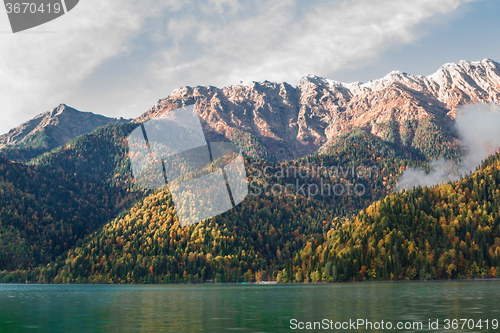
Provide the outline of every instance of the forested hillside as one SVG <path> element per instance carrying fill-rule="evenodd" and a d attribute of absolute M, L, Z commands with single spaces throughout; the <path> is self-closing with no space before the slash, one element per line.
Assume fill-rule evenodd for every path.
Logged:
<path fill-rule="evenodd" d="M 214 218 L 186 227 L 180 227 L 168 190 L 160 190 L 150 195 L 131 209 L 96 232 L 48 266 L 30 271 L 3 272 L 3 281 L 62 282 L 109 283 L 143 283 L 202 282 L 208 279 L 221 282 L 275 280 L 278 273 L 308 241 L 321 238 L 323 234 L 349 216 L 392 191 L 396 183 L 397 175 L 409 165 L 416 166 L 421 164 L 407 160 L 378 138 L 360 131 L 352 134 L 344 142 L 333 147 L 328 154 L 310 156 L 300 160 L 277 164 L 266 161 L 246 160 L 250 194 L 243 202 L 234 209 Z M 338 184 L 361 184 L 367 189 L 362 195 L 344 194 L 338 196 L 326 193 L 310 196 L 307 189 L 302 193 L 295 187 L 304 185 L 306 189 L 313 184 L 319 186 L 322 182 L 334 186 Z M 361 165 L 370 166 L 374 170 L 371 176 L 354 174 L 348 168 Z M 343 166 L 346 173 L 313 176 L 312 171 L 321 167 L 329 167 L 321 170 L 334 170 Z M 273 193 L 270 187 L 276 184 L 285 185 L 292 184 L 294 189 L 289 193 Z M 290 170 L 289 177 L 279 175 L 282 170 Z M 291 174 L 295 170 L 300 170 L 301 174 L 306 177 Z"/>
<path fill-rule="evenodd" d="M 217 281 L 222 282 L 277 280 L 281 282 L 453 278 L 496 275 L 498 235 L 498 157 L 491 158 L 483 170 L 458 183 L 392 194 L 400 173 L 409 167 L 427 167 L 425 157 L 411 149 L 401 150 L 396 142 L 381 139 L 359 129 L 345 135 L 322 153 L 287 162 L 275 162 L 245 158 L 250 194 L 239 206 L 217 217 L 186 227 L 180 227 L 168 189 L 147 193 L 135 188 L 127 155 L 126 137 L 136 125 L 122 124 L 107 126 L 37 158 L 26 165 L 3 161 L 1 183 L 3 187 L 0 236 L 2 249 L 0 282 L 82 283 L 161 283 Z M 459 159 L 457 147 L 444 147 L 443 154 Z M 351 189 L 350 193 L 320 192 L 327 189 Z M 357 196 L 352 190 L 355 186 L 363 192 Z M 139 199 L 131 209 L 130 204 Z"/>
<path fill-rule="evenodd" d="M 134 188 L 131 178 L 125 138 L 136 125 L 130 124 L 119 124 L 101 128 L 90 134 L 84 135 L 62 147 L 41 156 L 27 165 L 13 162 L 0 158 L 0 270 L 11 270 L 45 265 L 70 248 L 79 240 L 96 230 L 115 217 L 119 212 L 129 208 L 135 201 L 142 197 L 143 192 Z"/>
<path fill-rule="evenodd" d="M 324 236 L 308 243 L 293 259 L 293 267 L 280 273 L 280 281 L 350 281 L 371 280 L 436 279 L 490 277 L 496 277 L 500 267 L 500 155 L 496 154 L 484 162 L 481 169 L 470 176 L 460 181 L 430 188 L 420 188 L 401 193 L 394 193 L 361 211 L 356 218 L 340 227 L 332 229 Z"/>

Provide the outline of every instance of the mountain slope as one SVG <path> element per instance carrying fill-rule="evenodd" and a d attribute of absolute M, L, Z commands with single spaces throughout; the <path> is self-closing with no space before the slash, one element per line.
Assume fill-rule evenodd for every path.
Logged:
<path fill-rule="evenodd" d="M 101 115 L 97 115 L 90 112 L 82 112 L 62 104 L 50 111 L 43 113 L 13 129 L 0 137 L 0 153 L 12 160 L 19 161 L 26 161 L 67 143 L 80 135 L 92 132 L 99 127 L 114 123 L 120 123 L 128 121 L 124 119 L 110 118 Z"/>
<path fill-rule="evenodd" d="M 400 72 L 392 72 L 383 78 L 363 84 L 359 83 L 346 84 L 314 76 L 304 77 L 296 88 L 286 83 L 256 82 L 219 88 L 209 86 L 185 87 L 177 90 L 134 121 L 141 122 L 157 116 L 183 105 L 196 104 L 206 131 L 229 138 L 234 130 L 247 133 L 256 138 L 279 160 L 287 160 L 313 153 L 335 141 L 341 135 L 359 127 L 380 137 L 390 136 L 397 145 L 404 146 L 405 140 L 420 153 L 428 157 L 436 157 L 441 153 L 435 150 L 439 145 L 413 141 L 414 132 L 423 131 L 430 127 L 443 139 L 443 143 L 451 148 L 457 143 L 451 127 L 458 105 L 482 101 L 500 101 L 500 64 L 488 59 L 478 62 L 463 62 L 444 65 L 435 73 L 426 77 L 412 75 Z M 405 131 L 410 123 L 410 131 Z"/>
<path fill-rule="evenodd" d="M 392 194 L 361 211 L 356 218 L 336 229 L 331 230 L 322 238 L 307 244 L 304 248 L 293 260 L 293 267 L 281 273 L 282 281 L 318 281 L 442 279 L 453 278 L 496 277 L 500 268 L 500 153 L 491 157 L 483 164 L 482 168 L 463 180 L 430 188 L 419 188 L 406 192 Z"/>
<path fill-rule="evenodd" d="M 49 266 L 29 271 L 4 272 L 4 282 L 21 281 L 67 283 L 137 283 L 202 282 L 209 278 L 218 281 L 249 281 L 275 279 L 277 270 L 283 268 L 287 259 L 293 258 L 306 242 L 315 238 L 319 238 L 344 216 L 349 216 L 392 191 L 399 173 L 410 165 L 421 165 L 407 160 L 382 140 L 362 131 L 348 135 L 343 142 L 331 147 L 331 152 L 323 155 L 315 155 L 283 164 L 260 161 L 247 160 L 247 172 L 249 177 L 251 194 L 237 207 L 217 217 L 186 227 L 180 227 L 168 190 L 161 190 L 151 194 L 125 213 L 88 237 Z M 309 195 L 309 187 L 327 183 L 333 186 L 341 184 L 347 187 L 347 182 L 364 186 L 363 194 L 358 196 L 345 193 L 341 195 Z M 361 165 L 373 167 L 373 176 L 353 176 L 351 163 L 355 163 L 357 173 Z M 334 168 L 341 166 L 346 168 L 329 177 L 310 172 L 322 167 Z M 283 188 L 288 184 L 292 185 L 293 193 L 272 193 L 273 184 Z M 301 170 L 300 175 L 278 176 L 282 167 L 286 170 Z M 297 187 L 303 185 L 305 189 L 302 194 Z"/>
<path fill-rule="evenodd" d="M 63 146 L 32 161 L 30 165 L 13 162 L 0 157 L 0 270 L 10 270 L 45 265 L 76 244 L 76 242 L 99 228 L 107 222 L 117 216 L 120 211 L 127 209 L 138 199 L 142 197 L 143 191 L 135 188 L 132 179 L 125 138 L 137 125 L 126 123 L 108 125 L 88 134 L 83 135 Z"/>

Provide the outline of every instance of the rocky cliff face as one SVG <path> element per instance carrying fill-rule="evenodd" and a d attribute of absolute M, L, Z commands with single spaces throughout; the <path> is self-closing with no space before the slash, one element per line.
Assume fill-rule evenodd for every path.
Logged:
<path fill-rule="evenodd" d="M 59 146 L 64 144 L 80 135 L 91 132 L 101 126 L 128 121 L 122 118 L 109 118 L 101 115 L 97 115 L 90 112 L 82 112 L 62 104 L 50 111 L 43 113 L 13 129 L 0 137 L 0 149 L 9 149 L 24 150 L 35 149 L 38 153 L 48 151 Z M 20 161 L 24 159 L 22 153 L 19 157 Z"/>
<path fill-rule="evenodd" d="M 364 83 L 342 83 L 315 76 L 304 77 L 296 88 L 286 83 L 256 82 L 219 88 L 209 86 L 185 87 L 175 91 L 134 121 L 139 122 L 159 116 L 182 105 L 196 104 L 207 131 L 230 138 L 234 136 L 234 131 L 244 132 L 259 141 L 279 160 L 299 157 L 314 152 L 328 145 L 341 135 L 359 127 L 375 135 L 384 137 L 388 122 L 394 126 L 399 140 L 401 129 L 408 125 L 408 121 L 426 121 L 434 124 L 445 132 L 449 130 L 459 105 L 482 101 L 500 102 L 500 64 L 489 59 L 478 62 L 461 62 L 457 64 L 446 64 L 433 74 L 426 77 L 399 72 L 392 72 L 381 79 Z"/>

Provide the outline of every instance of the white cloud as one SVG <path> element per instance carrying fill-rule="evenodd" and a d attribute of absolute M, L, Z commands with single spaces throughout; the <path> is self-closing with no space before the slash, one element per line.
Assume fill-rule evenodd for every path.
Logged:
<path fill-rule="evenodd" d="M 295 0 L 268 1 L 254 0 L 251 9 L 247 6 L 233 4 L 225 13 L 221 13 L 221 6 L 216 6 L 217 10 L 211 13 L 204 5 L 199 11 L 205 15 L 193 12 L 188 16 L 171 22 L 170 31 L 183 31 L 178 38 L 183 41 L 191 35 L 201 52 L 193 59 L 180 50 L 168 48 L 164 48 L 165 61 L 158 64 L 158 68 L 162 68 L 170 74 L 175 71 L 178 77 L 200 77 L 203 82 L 208 78 L 217 84 L 223 84 L 254 80 L 269 80 L 298 82 L 299 78 L 309 73 L 323 75 L 331 73 L 345 66 L 353 65 L 360 60 L 375 56 L 396 43 L 408 43 L 415 39 L 414 29 L 422 22 L 435 16 L 449 13 L 468 0 L 447 0 L 443 1 L 415 0 L 396 1 L 388 0 L 369 0 L 326 2 L 322 1 L 309 1 L 307 7 Z M 186 66 L 190 72 L 181 70 L 188 62 L 194 66 Z M 217 17 L 223 17 L 225 24 L 221 24 Z M 253 10 L 253 16 L 244 14 Z M 178 57 L 171 56 L 178 53 Z M 174 43 L 177 48 L 180 44 Z"/>
<path fill-rule="evenodd" d="M 399 180 L 397 188 L 399 190 L 403 189 L 410 190 L 414 187 L 422 186 L 431 186 L 438 185 L 444 182 L 460 180 L 460 176 L 466 176 L 480 166 L 481 162 L 500 149 L 500 133 L 498 129 L 500 126 L 500 109 L 498 105 L 494 103 L 478 103 L 460 106 L 457 111 L 456 121 L 454 125 L 464 151 L 460 164 L 441 158 L 431 161 L 429 165 L 431 171 L 427 174 L 421 169 L 408 169 L 404 171 Z"/>
<path fill-rule="evenodd" d="M 4 33 L 10 28 L 6 14 L 1 17 L 0 28 L 3 32 L 0 36 L 0 100 L 4 121 L 0 128 L 4 131 L 37 114 L 56 106 L 71 89 L 75 89 L 79 84 L 84 79 L 106 60 L 131 50 L 130 39 L 140 30 L 149 14 L 147 8 L 151 8 L 152 1 L 120 0 L 122 1 L 82 1 L 69 13 L 55 20 L 27 31 L 15 34 Z M 20 110 L 25 113 L 20 115 Z"/>
<path fill-rule="evenodd" d="M 0 126 L 2 132 L 62 102 L 76 100 L 80 97 L 85 110 L 119 116 L 130 111 L 129 106 L 137 106 L 136 114 L 142 113 L 160 97 L 165 97 L 173 90 L 183 85 L 211 84 L 220 86 L 241 81 L 264 80 L 288 81 L 295 85 L 301 77 L 311 73 L 325 76 L 343 67 L 350 66 L 375 56 L 393 45 L 414 41 L 416 27 L 427 19 L 453 12 L 458 6 L 472 0 L 398 0 L 312 1 L 304 2 L 296 0 L 212 0 L 160 1 L 146 0 L 94 1 L 82 0 L 73 10 L 63 17 L 24 33 L 14 34 L 0 34 L 0 102 L 5 120 Z M 122 70 L 101 74 L 100 70 L 112 62 L 117 63 L 125 59 L 129 62 Z M 84 88 L 98 82 L 111 82 L 108 88 L 95 91 Z M 54 31 L 54 33 L 29 33 L 38 31 Z M 130 67 L 130 62 L 135 62 L 135 72 Z M 0 28 L 8 26 L 4 18 Z"/>

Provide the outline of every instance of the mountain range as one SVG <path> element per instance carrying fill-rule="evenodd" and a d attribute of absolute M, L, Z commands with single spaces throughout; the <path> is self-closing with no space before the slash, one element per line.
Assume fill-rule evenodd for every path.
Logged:
<path fill-rule="evenodd" d="M 207 130 L 232 140 L 243 133 L 265 147 L 267 151 L 279 161 L 301 157 L 322 150 L 333 142 L 342 134 L 347 133 L 358 127 L 381 138 L 388 138 L 401 146 L 413 146 L 422 151 L 433 149 L 434 144 L 427 146 L 423 143 L 414 141 L 416 132 L 432 128 L 438 131 L 451 142 L 457 139 L 451 127 L 458 106 L 475 102 L 498 102 L 500 98 L 500 64 L 489 59 L 478 62 L 465 62 L 446 64 L 433 74 L 425 77 L 395 71 L 378 80 L 368 82 L 347 84 L 315 76 L 305 76 L 296 88 L 286 83 L 255 82 L 218 88 L 211 86 L 183 87 L 175 91 L 168 97 L 161 100 L 148 111 L 133 121 L 140 122 L 158 116 L 183 105 L 196 104 L 200 117 L 204 120 Z"/>
<path fill-rule="evenodd" d="M 365 83 L 346 84 L 314 76 L 304 77 L 296 88 L 284 83 L 256 82 L 219 88 L 206 86 L 180 88 L 134 120 L 110 118 L 76 110 L 62 104 L 1 136 L 0 179 L 0 282 L 82 283 L 149 283 L 276 280 L 286 282 L 461 278 L 497 276 L 500 239 L 498 211 L 498 155 L 492 157 L 476 172 L 448 186 L 394 193 L 400 175 L 409 168 L 421 168 L 428 171 L 431 159 L 441 157 L 460 160 L 462 153 L 459 137 L 453 125 L 460 107 L 475 102 L 500 102 L 500 64 L 486 58 L 482 61 L 445 65 L 427 78 L 394 71 L 381 79 Z M 250 195 L 233 210 L 191 226 L 181 228 L 168 189 L 144 190 L 138 189 L 132 176 L 126 137 L 142 122 L 191 103 L 196 105 L 208 141 L 229 140 L 238 145 L 245 155 L 248 178 L 257 194 Z M 269 193 L 273 185 L 319 186 L 325 182 L 334 185 L 358 184 L 364 188 L 363 195 L 303 195 L 296 191 L 291 195 Z M 353 167 L 357 165 L 371 166 L 378 172 L 372 177 L 346 173 L 327 178 L 319 175 L 299 179 L 275 176 L 282 167 L 311 168 Z M 270 170 L 270 178 L 256 172 L 256 168 Z"/>
<path fill-rule="evenodd" d="M 280 161 L 297 158 L 323 150 L 340 136 L 357 128 L 394 143 L 401 149 L 413 148 L 427 157 L 434 157 L 443 153 L 435 144 L 425 143 L 416 134 L 422 131 L 438 132 L 442 144 L 453 146 L 458 142 L 452 124 L 459 106 L 477 102 L 498 102 L 500 98 L 500 64 L 490 59 L 485 59 L 479 62 L 464 62 L 446 64 L 429 76 L 416 76 L 398 71 L 394 71 L 380 79 L 364 83 L 357 82 L 348 84 L 310 75 L 302 78 L 298 86 L 294 87 L 286 83 L 260 82 L 227 86 L 223 88 L 208 86 L 184 87 L 176 90 L 166 98 L 158 101 L 151 109 L 131 121 L 139 123 L 166 113 L 181 106 L 195 104 L 208 138 L 214 140 L 221 138 L 237 142 L 249 156 Z M 81 112 L 62 104 L 52 110 L 41 114 L 0 136 L 0 150 L 11 159 L 24 161 L 64 144 L 84 133 L 88 133 L 100 126 L 129 121 L 122 118 L 111 118 L 87 112 Z"/>

